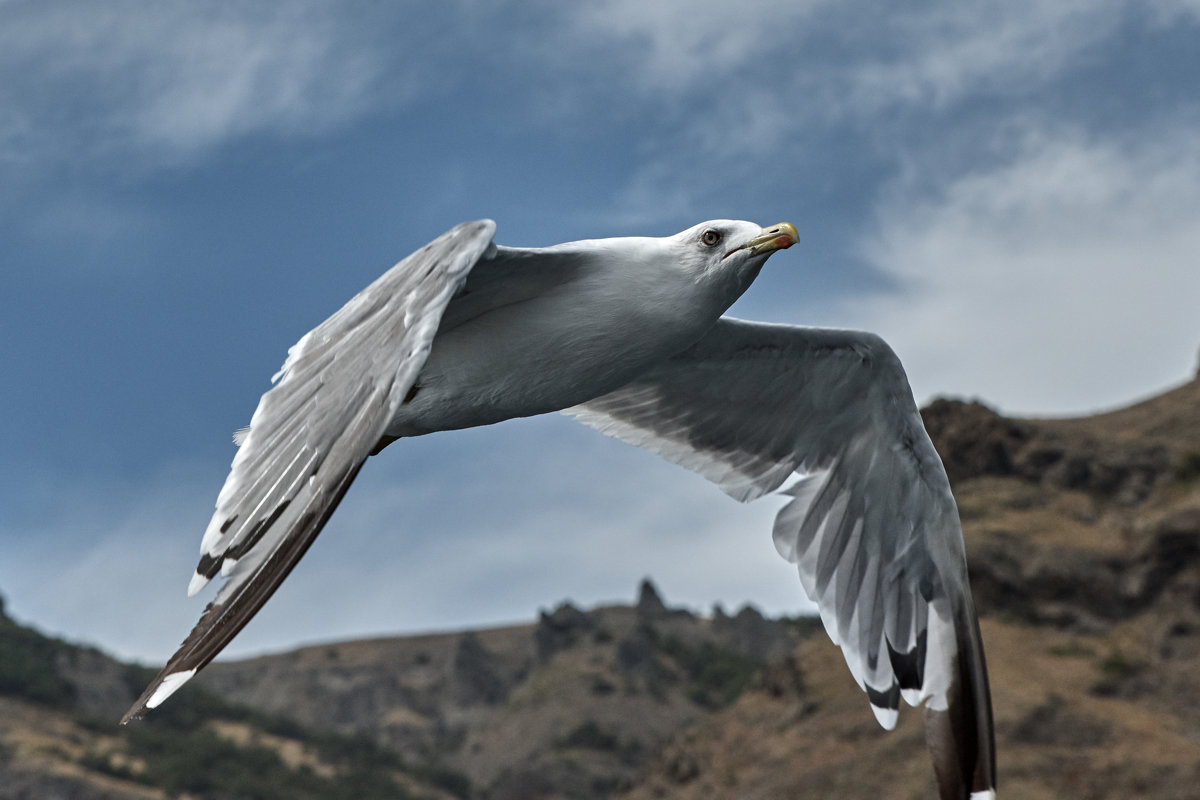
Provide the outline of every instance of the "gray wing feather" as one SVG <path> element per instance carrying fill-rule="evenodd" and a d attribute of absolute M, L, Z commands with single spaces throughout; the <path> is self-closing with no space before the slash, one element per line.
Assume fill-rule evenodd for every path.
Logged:
<path fill-rule="evenodd" d="M 245 624 L 275 590 L 323 527 L 413 384 L 426 359 L 444 309 L 490 244 L 496 226 L 489 219 L 460 225 L 398 263 L 292 347 L 270 390 L 262 397 L 242 440 L 202 541 L 200 562 L 189 590 L 192 594 L 219 571 L 228 578 L 187 639 L 123 719 L 137 718 L 212 659 Z"/>
<path fill-rule="evenodd" d="M 965 785 L 994 786 L 990 702 L 982 650 L 971 600 L 958 514 L 942 464 L 925 431 L 900 361 L 882 339 L 870 333 L 762 324 L 724 318 L 695 346 L 655 367 L 629 385 L 566 412 L 598 430 L 647 449 L 703 475 L 737 500 L 748 501 L 779 488 L 793 475 L 798 479 L 782 491 L 792 499 L 778 512 L 773 533 L 778 552 L 797 565 L 805 592 L 817 603 L 828 634 L 842 648 L 849 666 L 884 728 L 894 727 L 901 695 L 912 705 L 928 699 L 929 710 L 954 719 L 948 758 L 968 765 Z"/>

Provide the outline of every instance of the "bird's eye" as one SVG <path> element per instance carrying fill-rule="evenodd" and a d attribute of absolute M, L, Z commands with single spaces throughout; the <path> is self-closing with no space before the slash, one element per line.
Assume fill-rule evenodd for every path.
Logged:
<path fill-rule="evenodd" d="M 717 245 L 722 239 L 721 233 L 713 229 L 707 229 L 701 234 L 700 241 L 706 246 L 711 247 Z"/>

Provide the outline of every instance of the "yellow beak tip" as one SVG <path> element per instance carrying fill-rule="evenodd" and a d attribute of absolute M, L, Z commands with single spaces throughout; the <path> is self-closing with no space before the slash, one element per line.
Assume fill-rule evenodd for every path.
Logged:
<path fill-rule="evenodd" d="M 799 239 L 798 231 L 793 224 L 786 222 L 764 228 L 763 234 L 754 241 L 764 250 L 771 251 L 786 249 L 797 243 Z"/>
<path fill-rule="evenodd" d="M 779 232 L 779 237 L 777 241 L 781 249 L 785 249 L 799 242 L 799 235 L 795 226 L 791 223 L 784 222 L 774 226 Z M 783 241 L 786 240 L 786 245 Z"/>

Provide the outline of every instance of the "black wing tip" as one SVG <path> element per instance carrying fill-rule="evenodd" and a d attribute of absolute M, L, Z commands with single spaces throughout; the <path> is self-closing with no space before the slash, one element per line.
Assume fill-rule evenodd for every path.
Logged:
<path fill-rule="evenodd" d="M 120 721 L 120 725 L 125 726 L 131 721 L 144 718 L 150 710 L 157 707 L 186 683 L 197 673 L 199 667 L 183 668 L 177 665 L 167 665 L 151 682 L 138 699 L 125 714 Z"/>
<path fill-rule="evenodd" d="M 908 650 L 903 652 L 896 650 L 889 639 L 885 639 L 889 660 L 899 688 L 909 690 L 919 690 L 924 684 L 924 679 L 928 633 L 927 629 L 920 631 L 914 646 Z"/>
<path fill-rule="evenodd" d="M 968 710 L 952 707 L 942 712 L 926 708 L 926 742 L 932 758 L 939 800 L 982 800 L 996 797 L 996 781 L 991 738 L 981 742 L 974 715 Z"/>
<path fill-rule="evenodd" d="M 120 719 L 119 726 L 126 726 L 132 721 L 144 719 L 150 711 L 148 703 L 158 689 L 167 672 L 165 668 L 154 677 L 141 694 Z"/>
<path fill-rule="evenodd" d="M 868 685 L 864 686 L 872 710 L 881 726 L 886 730 L 893 730 L 898 720 L 901 695 L 900 686 L 893 682 L 892 686 L 885 690 L 879 690 Z"/>
<path fill-rule="evenodd" d="M 274 553 L 229 602 L 215 601 L 209 604 L 184 642 L 122 719 L 121 724 L 144 717 L 149 710 L 156 708 L 212 660 L 258 611 L 299 560 L 335 510 L 363 465 L 361 461 L 344 471 L 336 482 L 324 508 L 317 512 L 307 512 L 296 521 L 294 536 L 282 550 Z M 271 525 L 277 520 L 278 515 L 272 515 Z"/>
<path fill-rule="evenodd" d="M 974 614 L 971 610 L 958 629 L 959 651 L 946 696 L 946 709 L 936 710 L 926 707 L 926 743 L 932 757 L 940 800 L 995 800 L 997 779 L 993 709 L 980 629 Z"/>
<path fill-rule="evenodd" d="M 119 725 L 123 727 L 128 725 L 130 722 L 144 719 L 148 712 L 143 700 L 139 700 L 126 712 L 120 720 Z"/>

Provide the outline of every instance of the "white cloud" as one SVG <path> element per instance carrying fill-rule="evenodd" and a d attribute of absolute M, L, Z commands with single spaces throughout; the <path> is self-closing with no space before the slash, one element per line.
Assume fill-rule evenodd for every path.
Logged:
<path fill-rule="evenodd" d="M 861 300 L 843 311 L 889 337 L 907 363 L 919 398 L 932 391 L 979 396 L 1008 410 L 1042 413 L 1082 412 L 1128 401 L 1188 376 L 1200 339 L 1200 217 L 1200 140 L 1194 125 L 1180 123 L 1170 127 L 1154 126 L 1135 136 L 1108 139 L 1073 131 L 1031 134 L 999 165 L 951 178 L 934 199 L 924 199 L 910 186 L 898 185 L 880 209 L 879 230 L 864 247 L 865 258 L 900 281 L 901 292 Z"/>
<path fill-rule="evenodd" d="M 865 119 L 892 107 L 941 108 L 975 92 L 1025 95 L 1056 79 L 1090 48 L 1101 45 L 1122 20 L 1123 0 L 1076 0 L 930 4 L 918 11 L 891 3 L 766 0 L 751 3 L 614 0 L 583 4 L 543 4 L 535 16 L 516 4 L 418 4 L 409 8 L 331 4 L 313 1 L 286 4 L 190 2 L 11 2 L 0 5 L 0 164 L 119 154 L 125 170 L 191 157 L 246 135 L 317 135 L 381 109 L 393 109 L 414 97 L 458 85 L 505 89 L 509 80 L 523 81 L 520 64 L 557 79 L 535 89 L 521 83 L 504 125 L 529 125 L 540 114 L 587 121 L 601 106 L 614 113 L 650 114 L 677 132 L 645 152 L 648 159 L 670 160 L 670 154 L 766 154 L 833 118 Z"/>
<path fill-rule="evenodd" d="M 1031 0 L 990 0 L 969 5 L 946 3 L 921 4 L 919 8 L 893 3 L 707 3 L 692 11 L 686 2 L 640 3 L 612 0 L 606 3 L 568 6 L 561 24 L 570 45 L 537 54 L 551 63 L 574 59 L 580 50 L 595 52 L 646 115 L 652 115 L 658 130 L 645 140 L 625 192 L 618 196 L 613 220 L 690 219 L 716 201 L 738 202 L 747 188 L 779 192 L 826 171 L 830 138 L 856 137 L 864 156 L 887 162 L 902 158 L 908 149 L 952 137 L 963 118 L 955 113 L 963 102 L 991 98 L 1006 102 L 1044 101 L 1047 90 L 1115 39 L 1125 21 L 1125 0 L 1069 0 L 1049 4 Z M 999 103 L 991 114 L 992 125 L 1000 125 L 1008 111 Z"/>
<path fill-rule="evenodd" d="M 719 105 L 737 98 L 712 81 L 736 79 L 738 71 L 765 58 L 784 68 L 772 86 L 784 100 L 786 86 L 806 90 L 789 94 L 798 103 L 817 90 L 824 100 L 870 112 L 893 102 L 942 105 L 978 89 L 1022 93 L 1051 80 L 1083 50 L 1105 39 L 1120 23 L 1125 0 L 1065 0 L 1051 4 L 1030 0 L 989 0 L 969 5 L 950 3 L 905 5 L 883 2 L 832 3 L 825 0 L 763 0 L 742 3 L 684 0 L 608 0 L 604 2 L 572 5 L 563 14 L 563 35 L 575 40 L 576 48 L 561 48 L 559 58 L 572 58 L 578 48 L 593 49 L 608 42 L 623 49 L 624 68 L 639 78 L 631 87 L 653 93 L 708 92 Z"/>
<path fill-rule="evenodd" d="M 1105 40 L 1121 23 L 1122 0 L 1064 0 L 1056 2 L 993 0 L 981 4 L 944 3 L 914 11 L 911 6 L 887 4 L 887 11 L 871 16 L 867 24 L 846 26 L 848 44 L 863 49 L 844 68 L 846 73 L 833 81 L 844 105 L 857 113 L 874 112 L 895 103 L 940 107 L 974 93 L 1026 94 L 1057 78 L 1063 70 L 1076 63 L 1081 53 Z"/>
<path fill-rule="evenodd" d="M 387 59 L 368 31 L 344 24 L 340 7 L 314 2 L 279 5 L 229 5 L 204 2 L 9 3 L 0 8 L 0 75 L 8 87 L 0 92 L 7 110 L 0 126 L 0 145 L 8 161 L 39 156 L 77 157 L 81 154 L 136 153 L 134 163 L 184 157 L 242 135 L 264 131 L 308 134 L 325 130 L 367 110 L 375 101 L 404 97 L 412 88 L 409 75 L 393 73 L 385 88 L 378 84 Z"/>
<path fill-rule="evenodd" d="M 894 104 L 941 107 L 976 91 L 1026 95 L 1053 80 L 1077 62 L 1081 53 L 1104 42 L 1122 23 L 1126 0 L 1065 0 L 1051 4 L 1030 0 L 989 0 L 969 5 L 946 3 L 899 5 L 893 3 L 766 0 L 749 3 L 610 0 L 570 6 L 564 13 L 562 34 L 574 40 L 574 46 L 539 53 L 539 57 L 564 59 L 611 42 L 622 50 L 616 66 L 637 77 L 629 85 L 634 91 L 672 95 L 690 91 L 711 99 L 716 109 L 761 107 L 764 93 L 795 115 L 837 113 L 872 114 Z M 739 79 L 740 71 L 766 61 L 770 79 L 757 72 L 749 82 Z"/>
<path fill-rule="evenodd" d="M 1200 22 L 1200 0 L 1152 0 L 1149 7 L 1158 13 L 1160 22 L 1169 25 L 1177 23 L 1180 17 L 1192 16 L 1195 22 Z"/>
<path fill-rule="evenodd" d="M 597 3 L 573 4 L 566 13 L 567 33 L 585 47 L 594 47 L 599 39 L 608 39 L 626 48 L 629 68 L 639 79 L 633 86 L 672 92 L 695 88 L 713 76 L 724 76 L 793 38 L 806 19 L 829 0 L 759 0 L 755 2 L 730 3 L 723 0 L 656 0 L 608 0 Z"/>

